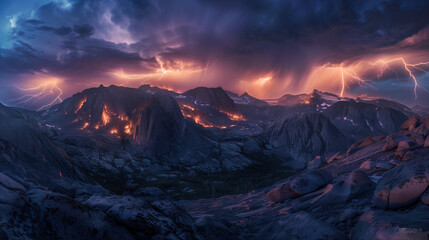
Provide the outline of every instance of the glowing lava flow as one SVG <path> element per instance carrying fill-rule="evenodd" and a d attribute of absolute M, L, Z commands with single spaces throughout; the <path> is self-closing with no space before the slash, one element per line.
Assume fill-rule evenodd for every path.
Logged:
<path fill-rule="evenodd" d="M 110 116 L 109 111 L 106 104 L 105 106 L 104 104 L 102 115 L 102 121 L 104 126 L 106 126 L 110 121 Z"/>
<path fill-rule="evenodd" d="M 12 101 L 19 105 L 25 104 L 31 102 L 35 102 L 43 100 L 46 97 L 52 95 L 54 96 L 53 100 L 44 105 L 37 109 L 41 110 L 49 107 L 56 103 L 58 103 L 62 102 L 62 98 L 61 97 L 63 94 L 62 88 L 58 87 L 58 83 L 57 80 L 48 80 L 43 83 L 38 85 L 34 87 L 26 88 L 22 88 L 18 86 L 16 87 L 21 91 L 25 92 L 29 92 L 29 93 L 21 97 L 16 99 L 12 99 Z"/>
<path fill-rule="evenodd" d="M 421 71 L 425 73 L 428 72 L 421 67 L 424 66 L 429 66 L 429 62 L 421 62 L 413 64 L 409 63 L 407 63 L 403 57 L 398 57 L 400 58 L 396 58 L 389 60 L 378 60 L 374 62 L 370 62 L 370 64 L 374 66 L 380 64 L 381 64 L 380 71 L 377 78 L 381 78 L 383 76 L 386 69 L 393 71 L 396 75 L 398 79 L 399 78 L 397 72 L 390 68 L 389 65 L 390 64 L 394 62 L 399 62 L 403 64 L 404 68 L 408 73 L 410 78 L 412 78 L 412 79 L 414 83 L 414 95 L 416 100 L 417 98 L 417 88 L 420 87 L 426 91 L 429 91 L 420 85 L 412 70 L 410 69 L 413 68 L 420 71 Z"/>
<path fill-rule="evenodd" d="M 246 121 L 246 119 L 240 114 L 235 114 L 220 110 L 218 111 L 225 114 L 226 114 L 230 120 L 235 121 Z"/>
<path fill-rule="evenodd" d="M 76 114 L 83 106 L 87 100 L 86 96 L 85 98 L 80 101 L 78 105 L 76 110 L 75 111 Z"/>

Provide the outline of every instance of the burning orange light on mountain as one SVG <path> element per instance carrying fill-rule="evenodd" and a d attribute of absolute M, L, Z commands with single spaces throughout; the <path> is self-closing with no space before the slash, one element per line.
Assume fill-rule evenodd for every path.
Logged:
<path fill-rule="evenodd" d="M 89 125 L 89 123 L 87 122 L 85 122 L 81 129 L 82 130 L 88 127 Z"/>
<path fill-rule="evenodd" d="M 235 121 L 246 121 L 246 119 L 241 114 L 237 114 L 231 113 L 224 111 L 220 110 L 218 110 L 222 113 L 226 114 L 230 120 Z"/>
<path fill-rule="evenodd" d="M 200 116 L 196 115 L 198 116 L 194 116 L 193 119 L 195 122 L 196 123 L 203 126 L 203 127 L 208 128 L 214 127 L 214 125 L 205 123 L 200 119 Z"/>
<path fill-rule="evenodd" d="M 125 133 L 127 134 L 131 134 L 131 123 L 127 125 L 125 125 L 124 130 Z"/>
<path fill-rule="evenodd" d="M 84 104 L 87 100 L 86 96 L 85 98 L 80 101 L 78 105 L 76 111 L 75 109 L 75 113 L 76 113 L 82 108 Z"/>
<path fill-rule="evenodd" d="M 104 105 L 102 115 L 102 121 L 104 126 L 105 126 L 109 123 L 110 119 L 109 113 L 108 109 L 106 105 Z"/>

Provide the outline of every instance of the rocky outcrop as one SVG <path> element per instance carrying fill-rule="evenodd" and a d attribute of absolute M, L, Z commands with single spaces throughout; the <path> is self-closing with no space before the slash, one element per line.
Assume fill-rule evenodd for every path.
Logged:
<path fill-rule="evenodd" d="M 267 196 L 271 201 L 276 202 L 281 202 L 287 199 L 297 198 L 298 197 L 312 192 L 323 187 L 328 184 L 331 178 L 328 174 L 320 170 L 313 169 L 309 169 L 304 171 L 298 175 L 293 177 L 287 181 L 278 185 L 278 186 L 268 192 Z"/>
<path fill-rule="evenodd" d="M 308 159 L 312 159 L 316 156 L 332 154 L 338 152 L 344 152 L 348 147 L 350 142 L 331 122 L 331 121 L 322 114 L 318 113 L 305 113 L 301 114 L 295 114 L 289 115 L 273 123 L 265 133 L 267 143 L 275 149 L 278 148 L 285 149 L 293 159 L 304 161 L 308 161 Z"/>
<path fill-rule="evenodd" d="M 167 95 L 163 95 L 152 99 L 149 101 L 144 109 L 134 114 L 133 119 L 134 125 L 132 129 L 132 138 L 133 142 L 141 146 L 146 150 L 152 151 L 157 154 L 162 154 L 175 149 L 179 143 L 183 136 L 185 128 L 185 121 L 176 102 L 175 102 L 173 98 Z"/>
<path fill-rule="evenodd" d="M 420 118 L 416 115 L 415 115 L 404 122 L 401 126 L 401 130 L 411 130 L 415 129 L 419 124 L 420 126 Z"/>
<path fill-rule="evenodd" d="M 382 151 L 389 151 L 393 150 L 397 148 L 399 142 L 402 141 L 406 141 L 410 139 L 405 136 L 397 134 L 393 134 L 395 135 L 390 135 L 385 138 L 385 143 L 382 149 Z"/>
<path fill-rule="evenodd" d="M 312 204 L 323 205 L 335 203 L 342 202 L 350 201 L 352 199 L 361 197 L 365 194 L 370 193 L 374 188 L 374 184 L 369 178 L 366 173 L 360 170 L 355 170 L 345 177 L 337 179 L 334 184 L 330 184 L 326 187 L 321 195 L 312 200 Z"/>
<path fill-rule="evenodd" d="M 185 122 L 180 109 L 177 103 L 173 97 L 167 94 L 154 92 L 148 93 L 140 89 L 112 86 L 107 87 L 101 86 L 97 88 L 88 89 L 76 94 L 50 109 L 47 113 L 46 118 L 49 123 L 54 124 L 59 122 L 67 128 L 72 128 L 87 131 L 91 133 L 111 135 L 120 139 L 124 142 L 130 142 L 149 153 L 155 153 L 159 155 L 169 152 L 175 149 L 180 140 L 182 139 L 185 127 Z"/>
<path fill-rule="evenodd" d="M 198 87 L 184 92 L 182 95 L 190 97 L 194 99 L 195 103 L 202 105 L 208 105 L 213 107 L 219 110 L 224 111 L 230 113 L 239 113 L 238 109 L 234 102 L 223 89 L 219 87 L 217 88 Z"/>
<path fill-rule="evenodd" d="M 329 240 L 328 239 L 336 240 L 337 239 L 345 239 L 342 233 L 329 224 L 321 221 L 315 218 L 308 213 L 303 211 L 288 215 L 283 216 L 277 221 L 272 222 L 268 223 L 266 227 L 262 231 L 255 239 L 304 239 L 310 240 L 323 239 Z"/>
<path fill-rule="evenodd" d="M 400 130 L 401 124 L 409 118 L 404 113 L 387 107 L 380 107 L 369 103 L 357 102 L 353 100 L 341 101 L 334 104 L 324 112 L 337 127 L 347 135 L 355 136 L 359 139 L 369 136 L 377 136 L 390 134 Z"/>
<path fill-rule="evenodd" d="M 374 193 L 373 204 L 376 207 L 384 209 L 392 209 L 407 206 L 417 201 L 429 185 L 429 161 L 422 161 L 412 160 L 414 161 L 409 161 L 385 173 L 382 178 L 378 183 Z"/>
<path fill-rule="evenodd" d="M 371 239 L 386 239 L 421 240 L 427 239 L 429 232 L 429 222 L 427 218 L 427 212 L 423 209 L 416 209 L 406 213 L 396 212 L 374 211 L 370 211 L 365 213 L 360 216 L 357 223 L 353 228 L 350 234 L 350 240 Z"/>
<path fill-rule="evenodd" d="M 237 104 L 249 105 L 262 106 L 267 106 L 268 104 L 268 103 L 262 100 L 256 98 L 250 95 L 246 92 L 241 95 L 239 95 L 229 91 L 226 91 L 226 92 L 231 99 Z"/>

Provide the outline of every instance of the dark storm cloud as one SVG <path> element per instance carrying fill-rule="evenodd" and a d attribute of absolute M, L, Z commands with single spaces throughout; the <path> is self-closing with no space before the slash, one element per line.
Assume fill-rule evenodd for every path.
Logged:
<path fill-rule="evenodd" d="M 190 62 L 194 67 L 214 69 L 213 81 L 227 88 L 232 88 L 242 76 L 260 76 L 271 72 L 274 81 L 281 83 L 286 75 L 294 80 L 291 86 L 297 88 L 313 66 L 328 63 L 338 63 L 385 51 L 428 51 L 427 41 L 413 42 L 403 42 L 405 38 L 421 33 L 416 39 L 421 39 L 428 35 L 423 30 L 429 26 L 429 1 L 422 1 L 320 0 L 299 1 L 261 0 L 191 0 L 177 1 L 133 0 L 129 1 L 111 0 L 77 0 L 66 2 L 57 1 L 47 3 L 34 10 L 33 18 L 20 18 L 12 32 L 13 48 L 0 50 L 0 60 L 2 73 L 14 74 L 18 73 L 45 70 L 77 82 L 96 77 L 108 77 L 107 73 L 113 69 L 123 69 L 132 72 L 154 72 L 163 63 L 165 68 L 175 68 L 182 62 Z"/>

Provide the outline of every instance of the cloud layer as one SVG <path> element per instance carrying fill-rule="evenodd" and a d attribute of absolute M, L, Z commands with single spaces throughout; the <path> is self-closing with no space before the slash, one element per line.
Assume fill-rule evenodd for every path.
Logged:
<path fill-rule="evenodd" d="M 266 98 L 277 97 L 283 94 L 310 91 L 314 88 L 340 93 L 342 88 L 341 70 L 354 71 L 363 80 L 368 81 L 369 87 L 351 75 L 346 75 L 345 94 L 351 95 L 368 92 L 412 104 L 429 102 L 428 93 L 418 86 L 416 101 L 413 91 L 414 81 L 399 61 L 389 63 L 386 70 L 381 63 L 371 64 L 381 59 L 385 61 L 403 57 L 407 63 L 429 62 L 426 58 L 429 48 L 429 1 L 378 1 L 316 0 L 306 1 L 254 0 L 221 1 L 199 0 L 128 1 L 112 0 L 63 0 L 44 2 L 19 14 L 12 11 L 7 14 L 12 22 L 5 32 L 9 37 L 0 39 L 10 45 L 0 49 L 0 84 L 6 87 L 0 90 L 1 101 L 15 104 L 9 100 L 24 95 L 22 89 L 34 88 L 54 78 L 66 97 L 85 88 L 102 84 L 116 84 L 132 86 L 149 83 L 182 91 L 198 86 L 219 86 L 241 93 L 245 91 L 257 96 Z M 428 78 L 422 70 L 429 70 L 429 65 L 420 65 L 411 71 L 422 87 L 429 87 Z M 381 70 L 386 71 L 379 76 Z"/>

